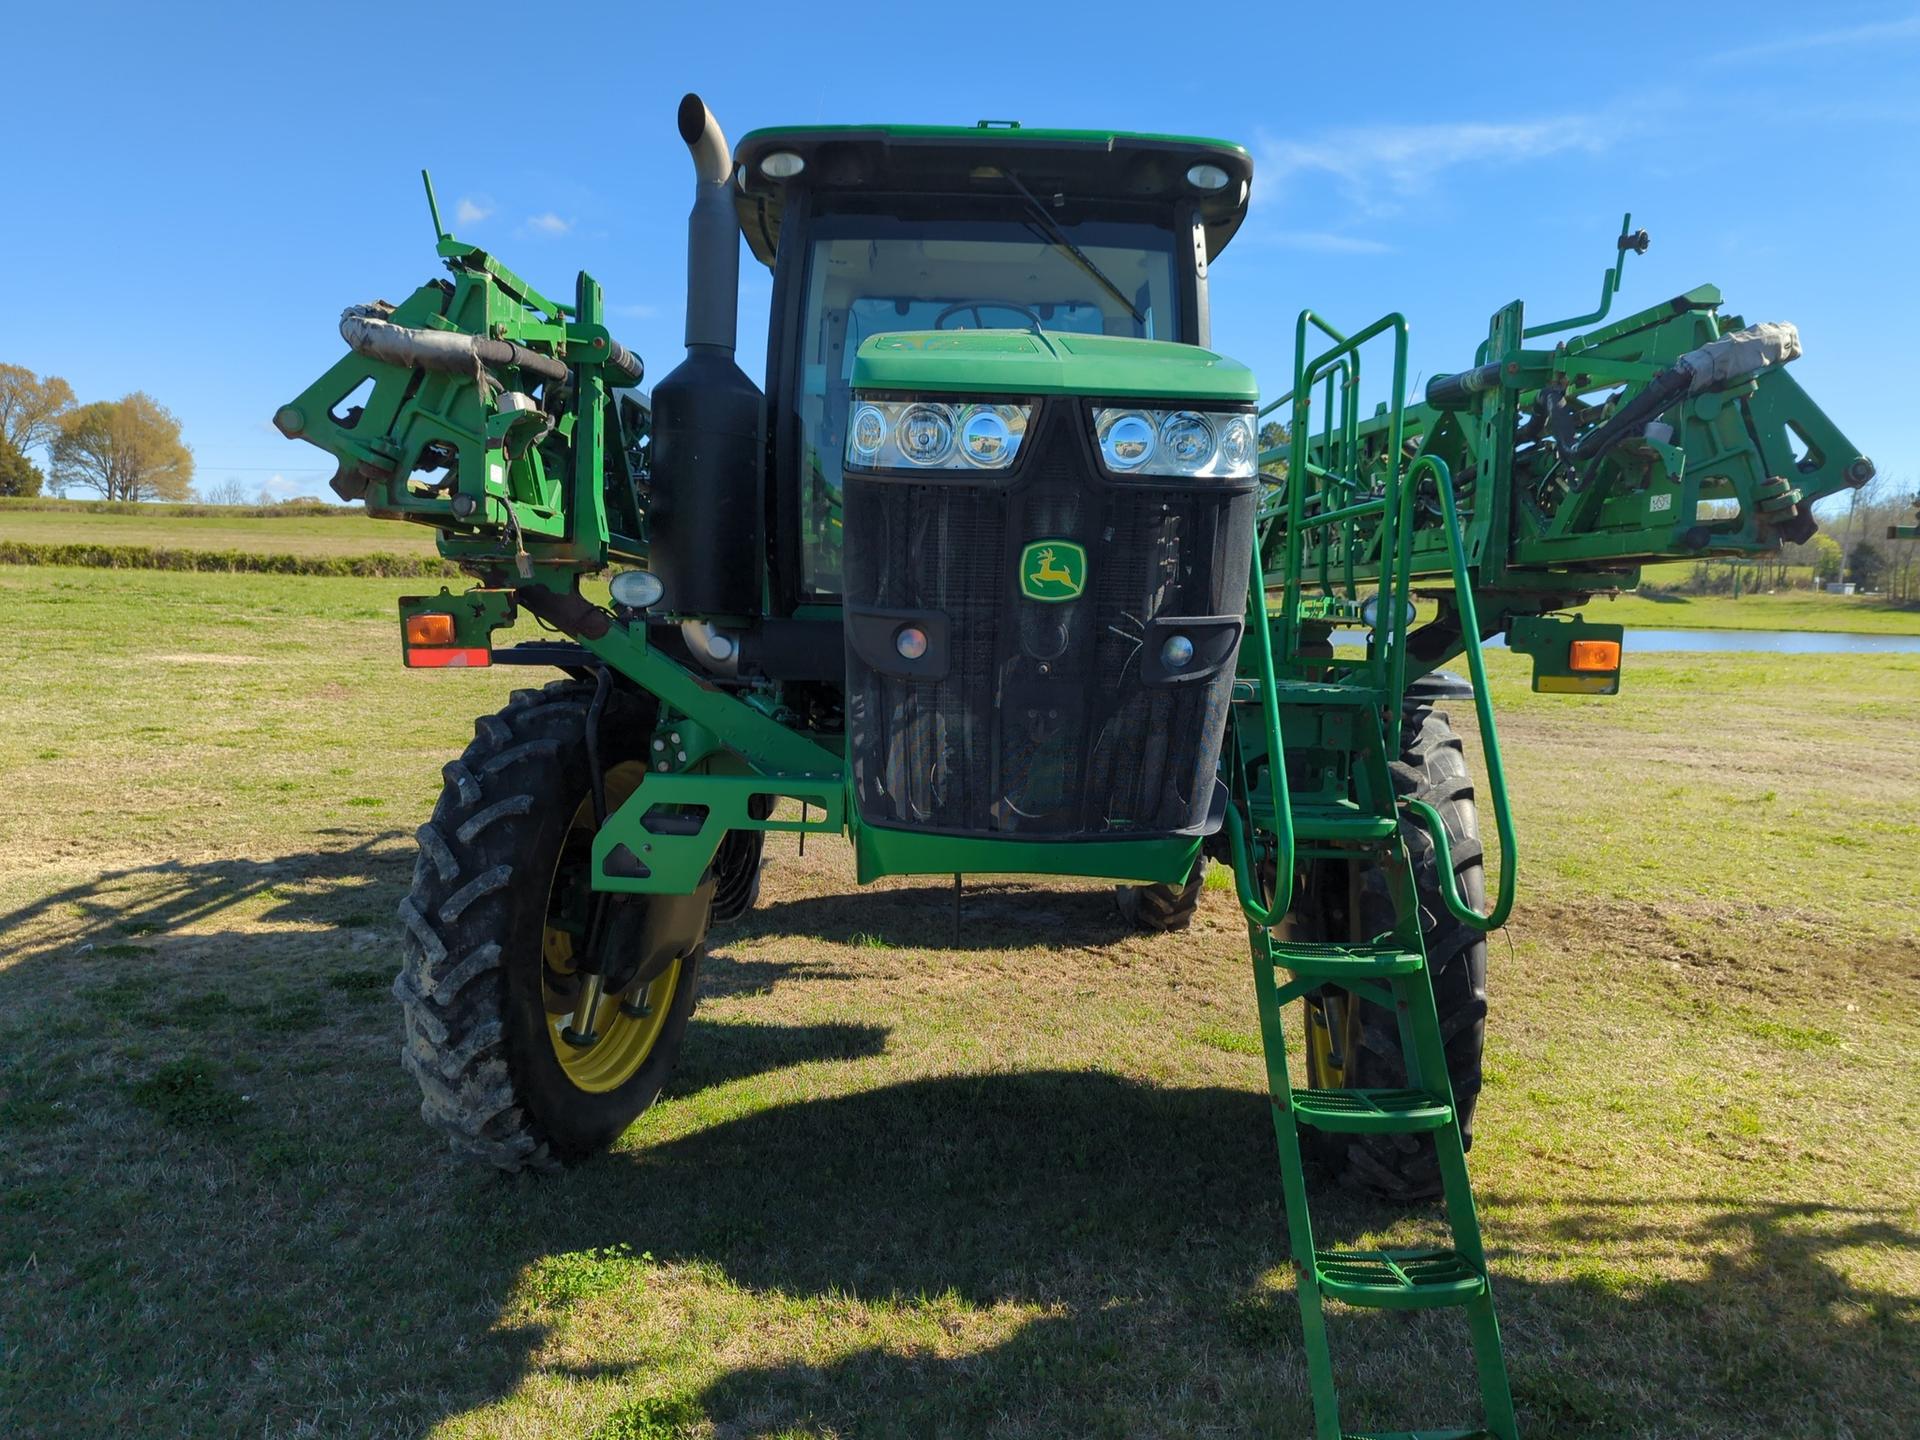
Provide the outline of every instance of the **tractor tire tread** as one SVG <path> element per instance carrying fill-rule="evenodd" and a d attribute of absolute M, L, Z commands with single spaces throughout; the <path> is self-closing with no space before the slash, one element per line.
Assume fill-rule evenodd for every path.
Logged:
<path fill-rule="evenodd" d="M 409 894 L 400 902 L 403 964 L 392 989 L 403 1011 L 402 1065 L 420 1085 L 422 1118 L 445 1135 L 452 1152 L 508 1171 L 551 1171 L 580 1156 L 565 1153 L 517 1100 L 502 1009 L 505 981 L 500 943 L 504 908 L 516 881 L 516 833 L 496 822 L 533 812 L 542 770 L 581 729 L 592 687 L 576 681 L 558 681 L 539 690 L 516 690 L 502 711 L 476 720 L 473 740 L 460 757 L 443 767 L 444 787 L 432 817 L 418 832 L 419 850 Z"/>
<path fill-rule="evenodd" d="M 1440 901 L 1435 849 L 1426 829 L 1409 819 L 1400 829 L 1416 879 L 1428 965 L 1462 1140 L 1470 1148 L 1474 1114 L 1483 1079 L 1482 1064 L 1487 1010 L 1485 934 L 1458 921 Z M 1396 792 L 1432 804 L 1446 822 L 1457 886 L 1469 905 L 1484 908 L 1484 854 L 1479 839 L 1474 783 L 1467 767 L 1463 745 L 1445 712 L 1417 704 L 1406 711 L 1401 755 L 1389 766 Z M 1401 1203 L 1427 1201 L 1443 1193 L 1438 1161 L 1431 1135 L 1324 1135 L 1315 1147 L 1343 1183 Z M 1355 1088 L 1398 1088 L 1407 1082 L 1398 1024 L 1390 1010 L 1358 1000 L 1355 1052 L 1347 1068 L 1346 1083 Z M 1364 891 L 1369 923 L 1384 929 L 1391 921 L 1391 905 L 1382 880 L 1370 878 Z"/>
<path fill-rule="evenodd" d="M 1173 933 L 1187 929 L 1198 910 L 1203 892 L 1207 862 L 1203 856 L 1197 860 L 1187 881 L 1181 886 L 1164 883 L 1115 886 L 1114 902 L 1123 920 L 1134 929 L 1148 933 Z"/>

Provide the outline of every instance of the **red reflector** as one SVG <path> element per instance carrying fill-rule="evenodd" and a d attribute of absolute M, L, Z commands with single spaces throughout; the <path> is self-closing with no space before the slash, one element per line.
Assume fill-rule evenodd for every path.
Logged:
<path fill-rule="evenodd" d="M 1620 669 L 1621 655 L 1621 645 L 1617 640 L 1573 640 L 1570 646 L 1568 668 L 1576 672 L 1612 672 Z"/>
<path fill-rule="evenodd" d="M 404 634 L 407 645 L 417 645 L 446 647 L 451 645 L 455 637 L 453 616 L 443 613 L 423 613 L 407 617 L 404 622 Z"/>
<path fill-rule="evenodd" d="M 404 651 L 408 668 L 476 668 L 490 665 L 490 650 L 485 647 L 427 647 L 413 646 Z"/>

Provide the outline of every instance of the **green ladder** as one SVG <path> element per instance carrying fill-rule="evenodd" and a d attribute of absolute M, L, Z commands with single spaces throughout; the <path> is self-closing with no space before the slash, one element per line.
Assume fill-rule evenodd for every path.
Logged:
<path fill-rule="evenodd" d="M 1235 686 L 1237 782 L 1227 818 L 1238 897 L 1246 916 L 1293 1266 L 1301 1305 L 1317 1440 L 1518 1440 L 1488 1272 L 1421 929 L 1419 896 L 1385 763 L 1399 754 L 1416 481 L 1425 472 L 1435 480 L 1450 545 L 1502 858 L 1498 900 L 1488 915 L 1477 914 L 1457 892 L 1445 824 L 1431 806 L 1409 800 L 1408 815 L 1432 834 L 1444 902 L 1461 921 L 1485 931 L 1504 923 L 1513 901 L 1515 850 L 1458 513 L 1447 468 L 1434 456 L 1388 465 L 1375 482 L 1309 463 L 1307 401 L 1324 381 L 1332 435 L 1335 384 L 1340 386 L 1342 436 L 1354 429 L 1362 344 L 1390 332 L 1395 343 L 1390 456 L 1400 457 L 1406 349 L 1406 322 L 1393 314 L 1349 338 L 1307 311 L 1300 316 L 1294 391 L 1267 409 L 1294 401 L 1290 474 L 1283 506 L 1263 507 L 1262 521 L 1285 524 L 1285 572 L 1277 615 L 1270 609 L 1258 539 L 1250 576 L 1249 627 L 1257 673 Z M 1482 1425 L 1357 1436 L 1341 1427 L 1326 1320 L 1326 1299 L 1370 1309 L 1461 1308 L 1470 1328 L 1483 1413 Z M 1318 1248 L 1309 1211 L 1300 1130 L 1343 1134 L 1425 1134 L 1435 1144 L 1450 1246 L 1360 1252 Z M 1369 1000 L 1396 1015 L 1408 1084 L 1392 1090 L 1295 1087 L 1290 1078 L 1282 1010 L 1328 985 Z M 1306 941 L 1279 934 L 1291 907 L 1297 860 L 1308 857 L 1354 860 L 1383 872 L 1395 914 L 1391 929 L 1366 941 Z M 1377 569 L 1379 599 L 1387 604 L 1364 661 L 1340 663 L 1299 652 L 1304 584 L 1354 597 L 1353 557 L 1364 545 Z M 1285 739 L 1290 727 L 1318 735 L 1317 722 L 1337 710 L 1353 739 L 1350 795 L 1295 805 L 1288 788 Z M 1305 575 L 1305 536 L 1319 529 L 1341 532 L 1344 577 L 1331 574 L 1323 544 L 1318 576 Z M 1332 347 L 1309 363 L 1304 349 L 1310 322 L 1332 339 Z M 1265 744 L 1260 784 L 1254 783 L 1243 726 Z"/>

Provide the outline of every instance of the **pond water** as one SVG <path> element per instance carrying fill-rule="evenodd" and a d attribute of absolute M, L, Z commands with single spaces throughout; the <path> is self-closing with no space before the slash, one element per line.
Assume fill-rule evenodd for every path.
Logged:
<path fill-rule="evenodd" d="M 1920 653 L 1920 635 L 1751 630 L 1661 629 L 1629 627 L 1626 638 L 1627 653 L 1744 652 L 1815 654 L 1871 654 Z M 1366 631 L 1342 630 L 1334 635 L 1338 647 L 1364 647 Z M 1505 646 L 1504 634 L 1491 643 Z"/>
<path fill-rule="evenodd" d="M 1853 654 L 1868 653 L 1920 653 L 1920 635 L 1788 631 L 1684 629 L 1674 630 L 1628 627 L 1626 645 L 1630 653 L 1730 651 L 1785 653 Z"/>

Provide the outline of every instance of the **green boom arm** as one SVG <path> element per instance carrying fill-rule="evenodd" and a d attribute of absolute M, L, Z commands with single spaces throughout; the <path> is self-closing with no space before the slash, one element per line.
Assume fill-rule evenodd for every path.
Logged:
<path fill-rule="evenodd" d="M 429 282 L 397 306 L 355 306 L 342 319 L 349 353 L 273 417 L 282 433 L 326 449 L 341 463 L 331 485 L 345 499 L 361 499 L 373 515 L 435 525 L 441 551 L 493 587 L 537 581 L 563 592 L 613 559 L 644 560 L 646 535 L 638 472 L 648 412 L 628 388 L 639 384 L 641 365 L 604 327 L 601 287 L 582 272 L 571 306 L 551 301 L 483 250 L 441 233 L 436 248 L 453 279 Z"/>
<path fill-rule="evenodd" d="M 1596 591 L 1632 588 L 1644 564 L 1693 558 L 1765 554 L 1812 536 L 1815 501 L 1873 478 L 1873 466 L 1810 400 L 1785 367 L 1801 350 L 1793 326 L 1753 325 L 1724 313 L 1720 291 L 1706 285 L 1617 321 L 1604 323 L 1620 269 L 1613 267 L 1598 311 L 1576 321 L 1528 327 L 1518 300 L 1496 312 L 1474 368 L 1429 382 L 1423 404 L 1406 406 L 1397 393 L 1372 416 L 1359 415 L 1359 354 L 1297 377 L 1296 390 L 1266 408 L 1292 423 L 1290 443 L 1263 456 L 1271 468 L 1284 457 L 1304 488 L 1297 578 L 1311 590 L 1353 596 L 1379 577 L 1386 526 L 1376 499 L 1386 493 L 1388 464 L 1403 469 L 1416 454 L 1444 461 L 1460 516 L 1467 573 L 1480 596 L 1482 634 L 1498 633 L 1515 617 L 1558 609 Z M 1441 599 L 1440 621 L 1409 638 L 1413 674 L 1460 650 L 1461 607 L 1452 601 L 1455 564 L 1435 471 L 1418 484 L 1408 572 L 1414 585 Z M 1291 505 L 1278 502 L 1269 503 L 1262 544 L 1269 576 L 1284 576 Z M 1620 254 L 1644 248 L 1644 231 L 1621 236 Z M 1564 334 L 1550 349 L 1528 346 L 1530 337 Z"/>

